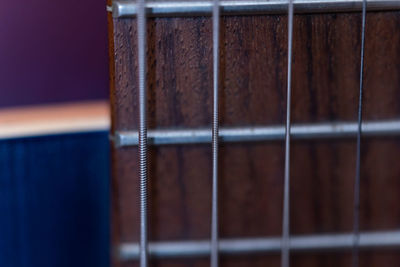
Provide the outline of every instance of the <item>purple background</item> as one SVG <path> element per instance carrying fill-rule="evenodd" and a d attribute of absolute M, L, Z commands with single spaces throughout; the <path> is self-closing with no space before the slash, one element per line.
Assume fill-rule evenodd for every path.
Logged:
<path fill-rule="evenodd" d="M 27 105 L 85 100 L 104 99 L 108 98 L 107 16 L 105 0 L 67 0 L 27 0 L 11 1 L 1 0 L 0 17 L 0 107 Z"/>

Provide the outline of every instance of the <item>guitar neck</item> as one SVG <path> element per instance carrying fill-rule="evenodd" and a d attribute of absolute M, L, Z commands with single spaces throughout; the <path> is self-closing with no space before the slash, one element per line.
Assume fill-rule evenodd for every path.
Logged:
<path fill-rule="evenodd" d="M 140 188 L 139 162 L 143 162 L 143 154 L 139 155 L 140 109 L 144 103 L 140 101 L 139 50 L 144 48 L 147 70 L 145 75 L 148 185 L 147 218 L 150 266 L 210 266 L 212 208 L 213 174 L 212 132 L 215 112 L 214 91 L 217 85 L 219 138 L 217 163 L 218 169 L 218 241 L 221 266 L 279 266 L 283 237 L 285 147 L 288 104 L 291 109 L 290 132 L 289 235 L 291 241 L 287 248 L 291 254 L 291 266 L 352 266 L 352 258 L 356 254 L 361 266 L 399 265 L 400 234 L 397 230 L 400 221 L 399 166 L 397 162 L 400 128 L 399 80 L 400 58 L 400 1 L 368 1 L 366 15 L 362 109 L 362 121 L 357 113 L 359 106 L 363 1 L 294 1 L 293 38 L 292 50 L 288 50 L 288 1 L 219 1 L 219 29 L 214 28 L 211 2 L 180 2 L 146 1 L 143 10 L 132 1 L 114 1 L 110 15 L 111 68 L 112 84 L 112 166 L 113 178 L 112 224 L 113 262 L 114 266 L 137 266 L 140 261 Z M 138 36 L 139 10 L 146 11 L 146 46 L 139 48 Z M 219 32 L 218 83 L 214 83 L 213 33 Z M 355 176 L 358 148 L 360 152 L 359 215 L 355 209 Z M 291 103 L 287 101 L 288 55 L 292 52 Z M 357 138 L 361 136 L 361 144 L 357 147 Z M 360 255 L 353 247 L 362 249 Z M 355 213 L 359 220 L 355 225 Z"/>

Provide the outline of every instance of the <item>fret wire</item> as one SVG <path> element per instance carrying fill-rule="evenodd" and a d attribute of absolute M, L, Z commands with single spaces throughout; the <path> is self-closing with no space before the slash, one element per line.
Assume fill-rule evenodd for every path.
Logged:
<path fill-rule="evenodd" d="M 353 137 L 356 139 L 357 135 L 357 121 L 353 122 L 332 122 L 305 124 L 291 124 L 290 134 L 292 139 L 302 140 L 313 139 L 345 139 Z M 209 128 L 188 128 L 184 129 L 153 129 L 148 131 L 148 145 L 158 146 L 167 145 L 177 145 L 202 144 L 211 143 L 212 139 L 212 130 Z M 272 125 L 268 126 L 232 127 L 219 129 L 219 142 L 241 142 L 276 141 L 285 140 L 285 125 Z M 400 136 L 400 120 L 384 120 L 382 121 L 362 121 L 362 135 L 367 137 L 378 136 Z M 116 147 L 134 146 L 138 145 L 138 131 L 120 131 L 110 137 Z"/>
<path fill-rule="evenodd" d="M 290 250 L 297 253 L 316 253 L 338 251 L 346 252 L 351 250 L 353 246 L 353 233 L 341 232 L 335 233 L 324 233 L 308 235 L 291 235 Z M 182 240 L 149 242 L 149 258 L 168 259 L 174 258 L 179 259 L 190 258 L 201 258 L 210 255 L 210 239 L 197 240 Z M 242 237 L 223 239 L 219 239 L 219 252 L 224 255 L 234 256 L 260 254 L 274 254 L 281 251 L 281 236 L 257 236 L 248 238 Z M 383 231 L 363 232 L 360 233 L 360 247 L 366 250 L 375 251 L 378 249 L 382 251 L 400 248 L 400 231 L 396 229 Z M 139 255 L 139 245 L 136 243 L 121 243 L 117 249 L 118 256 L 122 261 L 133 260 L 137 260 Z"/>
<path fill-rule="evenodd" d="M 289 194 L 290 190 L 290 131 L 291 121 L 290 117 L 291 109 L 291 80 L 292 58 L 292 47 L 293 25 L 293 15 L 294 11 L 293 4 L 293 0 L 289 0 L 288 7 L 288 59 L 287 82 L 287 92 L 286 115 L 285 142 L 285 159 L 284 180 L 283 213 L 282 228 L 281 261 L 281 267 L 290 267 L 290 243 L 290 198 Z"/>
<path fill-rule="evenodd" d="M 148 176 L 147 167 L 147 133 L 146 110 L 147 99 L 146 94 L 146 23 L 145 4 L 145 0 L 138 0 L 137 30 L 138 36 L 138 70 L 139 92 L 139 157 L 140 191 L 140 267 L 148 267 L 148 229 L 147 191 Z"/>
<path fill-rule="evenodd" d="M 361 45 L 360 66 L 359 98 L 358 105 L 358 112 L 357 135 L 356 160 L 356 164 L 354 189 L 354 193 L 353 234 L 353 249 L 352 253 L 353 263 L 353 267 L 359 267 L 359 242 L 360 237 L 359 228 L 360 200 L 360 172 L 361 150 L 361 142 L 362 108 L 363 85 L 364 65 L 364 59 L 365 37 L 366 12 L 367 4 L 366 0 L 363 0 L 362 13 Z"/>
<path fill-rule="evenodd" d="M 193 1 L 189 0 L 169 1 L 159 1 L 149 0 L 147 3 L 147 16 L 157 17 L 174 16 L 210 16 L 212 12 L 212 1 L 203 0 Z M 261 14 L 285 14 L 287 11 L 287 0 L 241 0 L 239 1 L 220 1 L 220 12 L 224 15 L 238 15 Z M 295 12 L 298 13 L 353 12 L 362 10 L 362 0 L 302 0 L 300 1 L 294 1 Z M 129 17 L 136 16 L 136 2 L 131 0 L 113 0 L 113 17 Z M 368 10 L 372 11 L 395 10 L 399 10 L 400 6 L 400 1 L 388 0 L 368 0 Z"/>
<path fill-rule="evenodd" d="M 219 10 L 219 0 L 213 0 L 213 7 L 212 17 L 213 29 L 213 111 L 212 134 L 212 203 L 211 226 L 211 243 L 210 266 L 213 267 L 218 267 L 219 261 L 218 226 L 218 143 L 219 129 L 218 106 L 218 85 L 219 77 L 218 73 L 219 65 Z"/>

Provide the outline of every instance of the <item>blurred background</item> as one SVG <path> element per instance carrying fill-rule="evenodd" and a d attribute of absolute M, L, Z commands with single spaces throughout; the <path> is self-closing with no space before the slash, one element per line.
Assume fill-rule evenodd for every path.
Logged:
<path fill-rule="evenodd" d="M 0 12 L 0 210 L 0 266 L 8 267 L 57 266 L 93 266 L 100 267 L 109 265 L 109 157 L 108 132 L 109 125 L 108 94 L 107 17 L 105 1 L 87 0 L 83 1 L 38 0 L 34 1 L 23 0 L 19 1 L 2 1 Z"/>
<path fill-rule="evenodd" d="M 108 99 L 107 33 L 106 6 L 105 1 L 86 0 L 82 1 L 39 0 L 34 1 L 22 0 L 20 1 L 2 1 L 3 6 L 0 10 L 0 74 L 1 88 L 0 107 L 5 107 L 74 101 Z"/>

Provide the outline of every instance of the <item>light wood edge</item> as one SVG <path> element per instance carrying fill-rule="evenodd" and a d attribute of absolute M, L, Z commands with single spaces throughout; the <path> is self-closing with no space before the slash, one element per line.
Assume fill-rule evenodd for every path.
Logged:
<path fill-rule="evenodd" d="M 108 101 L 94 101 L 92 102 L 86 102 L 39 106 L 4 109 L 0 109 L 0 139 L 27 137 L 71 133 L 75 133 L 95 131 L 107 131 L 110 127 L 110 110 Z"/>

